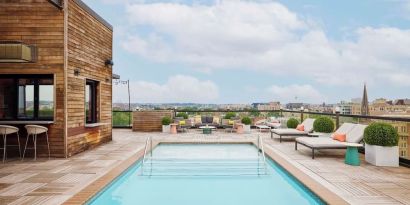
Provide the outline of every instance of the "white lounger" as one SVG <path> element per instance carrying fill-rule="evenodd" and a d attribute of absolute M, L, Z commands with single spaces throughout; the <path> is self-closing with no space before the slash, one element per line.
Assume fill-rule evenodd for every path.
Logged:
<path fill-rule="evenodd" d="M 294 137 L 306 136 L 311 132 L 313 131 L 313 124 L 315 119 L 310 118 L 306 118 L 302 123 L 304 126 L 305 131 L 300 131 L 296 129 L 287 128 L 281 129 L 271 129 L 271 138 L 273 138 L 273 134 L 275 134 L 279 136 L 280 142 L 282 142 L 282 137 L 284 136 L 291 137 L 296 138 Z"/>
<path fill-rule="evenodd" d="M 346 142 L 342 142 L 335 140 L 330 137 L 300 137 L 295 140 L 295 150 L 297 150 L 297 145 L 300 144 L 312 149 L 312 159 L 314 159 L 314 151 L 321 149 L 346 149 L 350 145 L 354 144 L 358 144 L 362 141 L 364 133 L 364 129 L 368 126 L 365 125 L 348 123 L 344 123 L 335 133 L 346 133 Z"/>

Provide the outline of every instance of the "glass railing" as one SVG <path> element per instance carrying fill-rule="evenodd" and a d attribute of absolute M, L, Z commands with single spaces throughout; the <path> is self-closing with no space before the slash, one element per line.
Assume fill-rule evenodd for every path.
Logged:
<path fill-rule="evenodd" d="M 132 111 L 113 111 L 112 114 L 112 124 L 113 128 L 131 128 L 132 126 Z"/>

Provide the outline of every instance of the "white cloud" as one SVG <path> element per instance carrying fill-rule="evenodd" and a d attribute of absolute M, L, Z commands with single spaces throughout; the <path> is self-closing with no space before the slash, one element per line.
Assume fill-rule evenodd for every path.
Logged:
<path fill-rule="evenodd" d="M 293 85 L 285 86 L 272 85 L 266 90 L 276 98 L 274 99 L 280 99 L 282 103 L 283 102 L 299 102 L 320 103 L 326 101 L 326 98 L 317 90 L 312 86 L 307 84 L 302 85 L 294 84 Z"/>
<path fill-rule="evenodd" d="M 163 84 L 159 84 L 151 82 L 143 81 L 130 82 L 131 102 L 152 103 L 186 102 L 201 103 L 209 103 L 218 98 L 219 94 L 217 85 L 211 81 L 207 80 L 203 81 L 191 76 L 179 75 L 168 77 L 168 81 Z M 127 88 L 123 85 L 114 86 L 114 102 L 120 102 L 124 103 L 122 99 L 128 99 Z"/>
<path fill-rule="evenodd" d="M 273 2 L 231 1 L 222 1 L 213 5 L 165 3 L 130 4 L 127 11 L 131 25 L 135 27 L 142 26 L 151 28 L 148 32 L 138 33 L 130 31 L 128 39 L 122 43 L 123 48 L 138 55 L 157 61 L 182 63 L 197 68 L 206 68 L 210 70 L 221 69 L 248 69 L 270 73 L 276 75 L 305 77 L 311 80 L 329 85 L 356 85 L 361 84 L 365 81 L 371 84 L 377 82 L 385 82 L 389 84 L 408 87 L 407 83 L 396 82 L 397 77 L 386 77 L 392 73 L 410 75 L 410 30 L 402 30 L 395 28 L 377 28 L 367 27 L 357 29 L 353 40 L 335 41 L 328 38 L 325 32 L 310 19 L 303 18 L 292 12 L 283 5 Z"/>

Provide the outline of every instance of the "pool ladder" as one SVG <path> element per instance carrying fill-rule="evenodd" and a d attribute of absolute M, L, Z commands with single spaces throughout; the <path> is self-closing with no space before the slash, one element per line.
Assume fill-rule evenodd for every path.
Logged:
<path fill-rule="evenodd" d="M 152 151 L 153 147 L 152 138 L 150 135 L 146 140 L 145 145 L 143 158 L 141 164 L 141 173 L 139 174 L 143 175 L 144 166 L 146 162 L 146 158 L 147 154 L 148 146 L 150 146 L 150 156 L 152 159 Z"/>
<path fill-rule="evenodd" d="M 265 174 L 267 174 L 267 165 L 266 158 L 264 150 L 264 144 L 263 139 L 259 134 L 258 137 L 258 155 L 261 154 L 263 158 L 263 161 Z"/>
<path fill-rule="evenodd" d="M 257 145 L 258 151 L 257 158 L 227 159 L 206 159 L 202 158 L 198 159 L 178 158 L 153 158 L 152 151 L 152 137 L 147 138 L 145 145 L 144 154 L 141 165 L 140 171 L 140 175 L 149 177 L 153 176 L 174 177 L 196 177 L 219 176 L 223 177 L 230 176 L 263 176 L 268 174 L 267 164 L 264 149 L 264 143 L 262 137 L 258 136 L 257 139 Z"/>

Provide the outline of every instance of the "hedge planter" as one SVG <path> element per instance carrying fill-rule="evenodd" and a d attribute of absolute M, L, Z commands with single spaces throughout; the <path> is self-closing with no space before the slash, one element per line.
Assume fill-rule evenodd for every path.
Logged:
<path fill-rule="evenodd" d="M 315 120 L 313 126 L 315 134 L 316 133 L 318 133 L 318 136 L 321 137 L 331 137 L 331 134 L 334 130 L 334 126 L 335 128 L 333 121 L 328 117 L 320 117 Z"/>
<path fill-rule="evenodd" d="M 244 133 L 249 133 L 251 132 L 251 128 L 250 126 L 252 122 L 252 120 L 248 117 L 243 117 L 241 121 L 243 125 L 243 129 Z"/>
<path fill-rule="evenodd" d="M 250 134 L 248 133 L 251 133 L 251 126 L 249 125 L 244 125 L 246 124 L 243 125 L 244 133 Z"/>
<path fill-rule="evenodd" d="M 377 166 L 388 166 L 395 167 L 399 166 L 399 150 L 398 145 L 399 137 L 396 129 L 392 125 L 385 123 L 373 123 L 367 127 L 364 132 L 365 150 L 365 160 L 370 163 Z"/>
<path fill-rule="evenodd" d="M 165 133 L 170 133 L 170 125 L 162 125 L 162 132 Z"/>
<path fill-rule="evenodd" d="M 399 165 L 399 150 L 398 146 L 391 147 L 387 147 L 372 145 L 366 144 L 365 147 L 365 159 L 367 162 L 376 166 L 381 166 L 398 167 Z"/>

